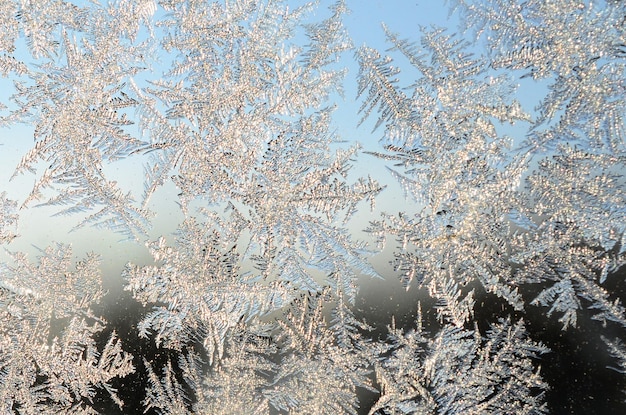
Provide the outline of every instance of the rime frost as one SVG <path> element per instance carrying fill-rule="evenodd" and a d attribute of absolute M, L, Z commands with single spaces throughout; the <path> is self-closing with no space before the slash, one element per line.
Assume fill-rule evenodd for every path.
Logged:
<path fill-rule="evenodd" d="M 131 376 L 142 379 L 137 411 L 160 414 L 224 413 L 389 414 L 548 413 L 550 386 L 539 365 L 552 352 L 539 338 L 530 314 L 548 322 L 555 318 L 566 333 L 593 324 L 616 371 L 625 372 L 624 337 L 626 322 L 620 267 L 626 263 L 626 163 L 625 2 L 458 0 L 448 2 L 464 23 L 460 33 L 432 27 L 408 34 L 383 26 L 390 49 L 384 52 L 365 45 L 355 48 L 343 23 L 350 2 L 340 0 L 326 8 L 298 1 L 236 0 L 42 1 L 0 1 L 0 75 L 14 82 L 0 97 L 0 126 L 29 125 L 33 141 L 14 167 L 12 181 L 23 175 L 35 179 L 31 190 L 22 196 L 0 194 L 0 242 L 7 248 L 0 272 L 0 401 L 3 413 L 99 413 L 105 400 L 122 413 L 135 410 L 122 392 Z M 130 331 L 163 354 L 150 356 L 124 339 L 98 311 L 103 297 L 100 257 L 94 252 L 78 258 L 65 240 L 41 250 L 37 260 L 12 249 L 22 212 L 36 211 L 40 205 L 53 206 L 79 229 L 96 226 L 92 233 L 114 231 L 131 243 L 147 247 L 152 260 L 124 259 L 123 290 L 147 310 Z M 407 327 L 373 327 L 358 307 L 359 283 L 366 278 L 396 278 L 379 273 L 370 258 L 384 249 L 392 252 L 391 264 L 404 289 L 426 307 Z M 354 124 L 370 124 L 381 138 L 378 148 L 344 144 L 336 132 L 334 112 L 346 82 L 355 82 L 358 94 Z M 181 219 L 172 235 L 152 229 L 160 212 L 154 202 L 171 187 Z M 398 181 L 406 202 L 389 214 L 374 209 L 389 179 Z M 367 208 L 375 215 L 366 230 L 378 243 L 378 250 L 360 239 L 351 219 Z M 349 170 L 368 156 L 384 160 L 388 170 L 357 178 Z M 130 189 L 114 172 L 132 165 L 144 166 L 142 189 Z M 527 108 L 517 83 L 535 82 L 537 108 Z M 346 78 L 352 64 L 356 80 Z"/>
<path fill-rule="evenodd" d="M 502 320 L 492 326 L 484 340 L 478 332 L 446 325 L 431 339 L 418 322 L 418 330 L 405 333 L 393 327 L 390 333 L 391 343 L 383 353 L 390 356 L 376 365 L 377 380 L 381 385 L 381 397 L 371 410 L 372 414 L 382 409 L 390 413 L 449 413 L 453 414 L 498 413 L 540 414 L 546 412 L 546 407 L 542 403 L 542 390 L 547 387 L 538 372 L 534 371 L 531 358 L 548 351 L 544 346 L 528 340 L 523 321 L 513 324 L 508 320 Z"/>
<path fill-rule="evenodd" d="M 114 332 L 101 351 L 95 339 L 106 323 L 91 313 L 89 308 L 102 297 L 98 256 L 92 255 L 73 265 L 71 249 L 64 244 L 44 250 L 37 263 L 32 265 L 24 255 L 14 254 L 11 265 L 4 264 L 0 285 L 0 302 L 3 323 L 0 341 L 0 392 L 3 412 L 24 414 L 81 413 L 96 413 L 90 407 L 98 387 L 105 389 L 119 406 L 123 406 L 110 382 L 113 378 L 122 377 L 133 372 L 132 357 L 124 351 Z"/>

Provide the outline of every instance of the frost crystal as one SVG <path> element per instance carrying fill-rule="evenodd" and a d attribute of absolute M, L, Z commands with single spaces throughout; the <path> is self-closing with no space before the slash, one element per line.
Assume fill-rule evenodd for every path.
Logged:
<path fill-rule="evenodd" d="M 134 371 L 131 356 L 123 350 L 114 332 L 103 347 L 99 349 L 96 338 L 106 322 L 94 316 L 89 308 L 103 297 L 99 286 L 99 259 L 94 255 L 89 255 L 84 261 L 71 265 L 72 253 L 68 246 L 60 245 L 46 249 L 36 265 L 30 263 L 24 255 L 14 254 L 13 259 L 14 264 L 4 266 L 0 283 L 0 306 L 3 324 L 0 340 L 0 391 L 3 413 L 33 414 L 66 412 L 71 413 L 96 413 L 89 408 L 96 393 L 96 388 L 104 388 L 119 406 L 123 406 L 111 384 L 112 379 L 126 376 Z"/>
<path fill-rule="evenodd" d="M 510 140 L 497 135 L 493 118 L 514 122 L 527 117 L 518 110 L 519 104 L 511 100 L 506 78 L 488 79 L 486 62 L 470 58 L 463 50 L 467 44 L 438 30 L 423 33 L 421 48 L 387 33 L 392 46 L 403 54 L 421 75 L 407 96 L 399 86 L 394 86 L 391 60 L 379 57 L 375 51 L 365 48 L 359 50 L 361 91 L 368 91 L 363 108 L 367 115 L 376 107 L 381 108 L 379 120 L 387 122 L 384 146 L 396 153 L 406 174 L 394 171 L 408 193 L 422 209 L 414 218 L 404 214 L 397 216 L 385 215 L 383 221 L 375 222 L 369 230 L 381 240 L 394 234 L 401 243 L 401 251 L 396 255 L 395 266 L 404 273 L 403 279 L 407 285 L 417 276 L 420 283 L 430 286 L 431 294 L 445 303 L 449 302 L 451 284 L 460 283 L 464 286 L 475 280 L 480 282 L 486 290 L 506 299 L 515 309 L 521 309 L 523 302 L 511 278 L 511 268 L 507 259 L 509 224 L 503 219 L 509 212 L 509 206 L 521 174 L 521 163 L 509 156 Z M 461 325 L 470 317 L 467 312 L 453 313 L 459 316 L 457 323 Z"/>
<path fill-rule="evenodd" d="M 348 2 L 340 0 L 327 7 L 290 0 L 184 0 L 36 1 L 0 0 L 0 76 L 4 77 L 0 99 L 0 127 L 26 126 L 33 133 L 12 165 L 11 181 L 34 180 L 24 194 L 0 193 L 0 243 L 7 248 L 0 264 L 0 412 L 20 414 L 60 413 L 235 414 L 463 414 L 506 413 L 539 414 L 561 410 L 550 388 L 577 383 L 554 378 L 566 333 L 582 333 L 619 377 L 626 371 L 623 272 L 626 256 L 625 1 L 449 0 L 470 37 L 433 27 L 414 33 L 394 33 L 395 27 L 382 27 L 390 48 L 385 53 L 364 44 L 355 49 L 343 22 Z M 17 231 L 44 204 L 79 231 L 93 225 L 93 241 L 112 231 L 151 256 L 125 258 L 119 286 L 107 295 L 100 286 L 105 263 L 97 253 L 75 254 L 65 239 L 49 246 L 33 261 Z M 426 306 L 404 328 L 380 321 L 386 297 L 367 299 L 359 289 L 360 282 L 379 277 L 380 252 L 392 266 L 407 299 Z M 382 136 L 379 148 L 343 143 L 334 117 L 352 64 L 358 98 L 353 124 L 370 125 Z M 393 190 L 386 182 L 396 180 L 406 199 L 389 213 L 377 212 L 375 202 Z M 359 175 L 349 169 L 375 155 L 388 168 Z M 378 252 L 361 239 L 355 225 L 371 210 L 367 232 L 378 244 Z M 556 323 L 558 340 L 544 341 L 550 323 Z M 122 299 L 142 310 L 132 316 L 120 306 Z M 168 232 L 159 227 L 175 208 Z M 114 313 L 128 313 L 112 324 Z"/>
<path fill-rule="evenodd" d="M 370 415 L 382 410 L 386 413 L 403 414 L 413 413 L 426 414 L 434 413 L 457 414 L 501 413 L 539 414 L 546 413 L 542 390 L 547 388 L 538 371 L 533 368 L 531 358 L 548 351 L 544 346 L 528 340 L 523 321 L 513 324 L 508 320 L 501 320 L 488 331 L 486 338 L 482 337 L 477 329 L 473 331 L 447 325 L 430 338 L 426 332 L 419 330 L 406 333 L 392 327 L 390 334 L 390 344 L 384 354 L 390 354 L 389 358 L 381 361 L 376 367 L 377 377 L 382 389 L 381 397 L 371 410 Z"/>

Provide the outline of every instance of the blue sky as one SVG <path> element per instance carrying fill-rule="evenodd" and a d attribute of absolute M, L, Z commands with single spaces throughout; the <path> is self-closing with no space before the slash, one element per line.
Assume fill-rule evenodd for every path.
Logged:
<path fill-rule="evenodd" d="M 420 26 L 428 26 L 432 25 L 451 28 L 456 31 L 456 23 L 453 16 L 448 21 L 448 10 L 443 1 L 414 1 L 404 0 L 372 1 L 347 0 L 347 5 L 351 11 L 345 18 L 344 23 L 353 41 L 355 48 L 365 45 L 376 49 L 384 53 L 390 46 L 386 41 L 382 25 L 384 24 L 393 32 L 397 33 L 404 38 L 412 38 L 417 40 L 420 32 Z M 354 120 L 358 121 L 360 117 L 354 117 L 354 109 L 358 110 L 358 105 L 354 106 L 353 100 L 356 95 L 356 76 L 359 68 L 351 55 L 348 59 L 344 59 L 349 69 L 346 81 L 346 103 L 337 109 L 336 117 L 340 125 L 339 133 L 346 139 L 354 139 L 369 147 L 375 148 L 382 130 L 371 134 L 375 119 L 365 123 L 362 127 L 355 131 L 351 125 Z M 398 60 L 396 64 L 400 65 L 404 62 Z"/>

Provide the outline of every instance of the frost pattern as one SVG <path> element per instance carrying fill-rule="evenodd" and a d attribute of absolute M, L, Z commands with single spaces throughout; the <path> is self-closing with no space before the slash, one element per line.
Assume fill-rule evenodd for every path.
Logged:
<path fill-rule="evenodd" d="M 0 196 L 0 243 L 4 244 L 12 241 L 17 236 L 17 226 L 19 217 L 17 213 L 17 202 L 6 197 L 6 192 L 3 192 Z"/>
<path fill-rule="evenodd" d="M 525 310 L 533 306 L 545 307 L 547 317 L 558 316 L 564 330 L 577 326 L 581 309 L 592 309 L 593 318 L 622 331 L 626 324 L 622 299 L 605 287 L 610 276 L 624 264 L 624 143 L 624 98 L 623 27 L 624 5 L 619 2 L 557 2 L 540 0 L 527 2 L 481 1 L 451 1 L 461 13 L 465 31 L 476 34 L 478 44 L 487 46 L 485 56 L 472 56 L 476 46 L 442 29 L 423 29 L 419 43 L 403 39 L 387 29 L 390 56 L 385 56 L 366 46 L 357 51 L 362 120 L 375 117 L 374 130 L 384 126 L 383 151 L 373 154 L 396 164 L 390 171 L 405 191 L 405 195 L 419 205 L 417 213 L 384 214 L 367 229 L 383 244 L 395 237 L 394 267 L 406 289 L 426 287 L 445 331 L 450 325 L 461 330 L 475 318 L 476 296 L 488 302 L 490 293 L 504 299 L 512 310 Z M 538 104 L 537 118 L 525 113 L 514 99 L 516 78 L 548 79 L 548 91 Z M 419 404 L 408 402 L 423 391 L 409 379 L 392 379 L 393 410 L 401 413 L 418 412 L 433 403 L 427 399 Z M 513 140 L 501 133 L 506 122 L 515 125 L 526 134 Z M 529 405 L 527 411 L 542 411 L 541 400 Z M 612 354 L 619 356 L 619 348 L 609 341 Z"/>
<path fill-rule="evenodd" d="M 475 42 L 437 27 L 403 35 L 385 27 L 390 57 L 365 45 L 355 50 L 361 122 L 383 133 L 379 149 L 368 153 L 387 161 L 389 175 L 399 182 L 408 202 L 397 212 L 377 214 L 367 230 L 380 245 L 391 245 L 394 269 L 407 292 L 419 294 L 435 317 L 427 322 L 419 312 L 412 329 L 387 328 L 388 336 L 372 336 L 374 329 L 355 312 L 359 277 L 380 277 L 368 258 L 376 252 L 354 236 L 349 223 L 359 209 L 372 208 L 385 187 L 374 178 L 348 175 L 361 147 L 343 145 L 334 132 L 333 112 L 346 72 L 341 60 L 354 48 L 342 21 L 348 9 L 340 0 L 318 15 L 316 3 L 256 0 L 159 0 L 92 2 L 6 0 L 0 3 L 0 74 L 15 81 L 0 106 L 2 127 L 23 123 L 33 128 L 33 143 L 15 167 L 13 176 L 32 175 L 36 180 L 30 193 L 18 202 L 5 192 L 0 195 L 0 243 L 8 245 L 18 236 L 19 211 L 50 204 L 77 223 L 75 229 L 92 225 L 149 247 L 152 263 L 127 263 L 123 273 L 125 291 L 149 310 L 132 330 L 172 358 L 165 363 L 134 355 L 95 310 L 102 297 L 99 256 L 90 254 L 78 261 L 69 245 L 52 245 L 33 262 L 23 252 L 9 252 L 0 273 L 0 398 L 3 413 L 96 413 L 103 398 L 126 410 L 116 386 L 138 371 L 143 378 L 142 411 L 156 414 L 231 413 L 399 414 L 547 413 L 546 393 L 549 389 L 537 361 L 549 348 L 534 339 L 521 316 L 534 307 L 559 320 L 563 330 L 576 330 L 588 308 L 608 333 L 602 337 L 620 372 L 624 372 L 624 342 L 607 331 L 626 328 L 626 311 L 614 287 L 617 272 L 626 262 L 624 49 L 624 2 L 451 0 Z M 167 187 L 174 187 L 183 218 L 174 235 L 152 235 L 151 201 Z M 143 195 L 112 179 L 110 171 L 122 160 L 144 166 Z M 534 113 L 516 99 L 516 82 L 528 78 L 546 81 L 547 90 Z M 487 302 L 502 306 L 485 324 L 479 308 Z M 364 409 L 361 395 L 375 394 L 373 407 Z"/>
<path fill-rule="evenodd" d="M 12 265 L 4 264 L 0 286 L 0 303 L 3 325 L 0 340 L 0 394 L 3 413 L 35 414 L 72 413 L 88 414 L 96 413 L 91 407 L 97 388 L 105 389 L 119 406 L 123 406 L 111 384 L 111 379 L 123 377 L 133 372 L 132 357 L 123 350 L 114 332 L 101 350 L 95 339 L 107 322 L 95 316 L 89 309 L 101 299 L 99 261 L 98 256 L 92 255 L 73 265 L 71 248 L 63 244 L 44 250 L 37 263 L 32 265 L 23 254 L 13 254 Z"/>
<path fill-rule="evenodd" d="M 269 331 L 267 324 L 239 324 L 225 342 L 225 352 L 207 373 L 198 355 L 190 353 L 180 359 L 179 365 L 186 383 L 193 386 L 195 395 L 193 402 L 185 393 L 175 376 L 171 364 L 166 366 L 160 378 L 149 368 L 150 380 L 146 408 L 159 408 L 159 413 L 172 414 L 214 413 L 219 414 L 248 413 L 271 413 L 276 412 L 330 414 L 343 413 L 356 414 L 359 407 L 356 392 L 357 387 L 372 390 L 368 366 L 371 362 L 360 352 L 365 349 L 352 342 L 342 342 L 338 326 L 327 324 L 322 314 L 322 304 L 330 299 L 328 295 L 316 296 L 307 295 L 292 301 L 292 307 L 279 318 L 277 327 Z"/>
<path fill-rule="evenodd" d="M 609 273 L 623 264 L 623 235 L 626 227 L 623 192 L 624 155 L 626 139 L 624 128 L 625 120 L 623 44 L 624 34 L 623 22 L 624 6 L 621 2 L 574 3 L 534 1 L 523 4 L 495 1 L 480 4 L 460 1 L 459 5 L 478 30 L 487 36 L 494 66 L 522 70 L 536 79 L 549 78 L 549 90 L 538 109 L 539 114 L 529 130 L 520 150 L 537 162 L 538 168 L 531 169 L 526 181 L 519 210 L 527 217 L 534 217 L 539 226 L 519 236 L 513 249 L 515 259 L 523 264 L 520 280 L 537 283 L 547 279 L 556 281 L 555 285 L 542 291 L 533 303 L 551 307 L 549 313 L 559 311 L 563 326 L 576 325 L 576 310 L 581 307 L 578 298 L 583 297 L 592 308 L 600 310 L 597 319 L 625 324 L 623 307 L 619 298 L 613 298 L 602 286 Z M 494 20 L 495 14 L 507 17 Z"/>
<path fill-rule="evenodd" d="M 225 335 L 238 326 L 241 320 L 264 315 L 281 308 L 289 299 L 288 291 L 276 283 L 262 284 L 255 282 L 253 277 L 242 273 L 239 267 L 239 260 L 232 237 L 236 229 L 226 229 L 220 234 L 216 228 L 209 236 L 199 223 L 187 222 L 181 232 L 176 245 L 180 250 L 166 246 L 163 238 L 151 245 L 152 254 L 159 266 L 133 267 L 128 270 L 126 277 L 128 284 L 126 288 L 132 291 L 135 298 L 146 304 L 164 303 L 166 305 L 157 307 L 145 317 L 138 328 L 142 337 L 151 336 L 159 346 L 162 342 L 166 347 L 180 349 L 189 342 L 200 340 L 207 351 L 211 363 L 214 357 L 222 358 Z M 220 221 L 212 216 L 216 224 Z"/>
<path fill-rule="evenodd" d="M 377 51 L 364 47 L 357 52 L 361 69 L 360 80 L 362 93 L 368 92 L 362 108 L 367 117 L 377 107 L 380 112 L 379 120 L 388 122 L 383 145 L 396 154 L 383 156 L 398 161 L 398 165 L 406 170 L 406 174 L 392 170 L 410 196 L 422 209 L 414 218 L 406 214 L 386 215 L 369 229 L 382 243 L 393 234 L 401 242 L 401 249 L 396 255 L 394 265 L 402 274 L 406 288 L 414 280 L 429 287 L 429 292 L 443 304 L 439 312 L 456 314 L 455 323 L 461 327 L 472 314 L 463 310 L 459 296 L 472 296 L 471 292 L 456 293 L 457 285 L 467 286 L 473 281 L 479 281 L 485 290 L 505 299 L 517 310 L 524 306 L 512 276 L 508 259 L 510 226 L 503 218 L 509 213 L 509 203 L 520 180 L 524 165 L 510 156 L 511 139 L 497 135 L 492 119 L 512 122 L 529 119 L 521 110 L 519 104 L 511 99 L 511 88 L 506 77 L 488 78 L 485 61 L 473 59 L 462 50 L 469 45 L 438 30 L 423 32 L 421 47 L 388 33 L 389 42 L 405 56 L 420 75 L 408 94 L 396 84 L 397 70 L 392 69 L 392 61 L 379 55 Z"/>
<path fill-rule="evenodd" d="M 404 332 L 392 326 L 390 333 L 390 343 L 382 354 L 390 356 L 376 365 L 377 378 L 382 390 L 381 397 L 371 410 L 370 414 L 383 412 L 396 414 L 465 413 L 504 413 L 537 414 L 546 413 L 547 409 L 542 403 L 542 390 L 547 388 L 539 373 L 535 371 L 531 359 L 549 350 L 544 346 L 527 339 L 523 320 L 513 324 L 507 319 L 494 324 L 484 338 L 475 330 L 462 329 L 448 324 L 433 336 L 422 329 L 420 320 L 416 331 Z"/>
<path fill-rule="evenodd" d="M 79 7 L 66 2 L 42 1 L 34 8 L 20 2 L 7 1 L 1 7 L 12 10 L 15 29 L 25 37 L 32 62 L 17 62 L 5 71 L 19 74 L 11 100 L 15 107 L 0 123 L 27 123 L 35 128 L 34 136 L 35 144 L 16 167 L 14 175 L 39 170 L 35 166 L 40 162 L 45 163 L 45 169 L 39 176 L 29 196 L 23 203 L 24 207 L 42 199 L 45 204 L 65 207 L 58 214 L 88 213 L 76 226 L 91 224 L 117 230 L 129 238 L 146 232 L 148 214 L 134 204 L 133 197 L 104 175 L 102 170 L 105 163 L 122 158 L 142 146 L 142 141 L 135 138 L 126 130 L 131 123 L 125 112 L 137 103 L 130 95 L 129 85 L 134 76 L 147 65 L 143 57 L 149 55 L 148 46 L 137 39 L 139 26 L 132 2 L 123 2 L 116 7 Z M 15 49 L 15 45 L 5 45 L 9 53 Z M 46 190 L 56 190 L 48 196 Z M 8 59 L 15 60 L 15 56 L 7 55 Z"/>

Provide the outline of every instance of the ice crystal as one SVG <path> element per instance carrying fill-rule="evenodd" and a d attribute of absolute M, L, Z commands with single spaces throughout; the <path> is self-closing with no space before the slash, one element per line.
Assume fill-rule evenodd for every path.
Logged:
<path fill-rule="evenodd" d="M 278 321 L 277 325 L 250 323 L 237 325 L 225 341 L 224 354 L 207 373 L 198 355 L 190 353 L 181 358 L 182 376 L 188 384 L 193 386 L 195 395 L 192 403 L 186 396 L 174 374 L 171 363 L 164 368 L 163 375 L 159 378 L 150 370 L 150 381 L 146 402 L 149 407 L 159 407 L 162 413 L 173 414 L 202 413 L 230 414 L 243 413 L 270 413 L 276 411 L 291 413 L 318 413 L 322 414 L 357 413 L 358 405 L 356 388 L 371 389 L 368 367 L 370 360 L 363 352 L 355 352 L 356 343 L 340 342 L 338 331 L 346 328 L 327 325 L 322 313 L 323 300 L 329 300 L 328 296 L 306 295 L 293 301 L 290 307 Z M 358 342 L 359 336 L 353 334 L 352 339 Z"/>
<path fill-rule="evenodd" d="M 60 245 L 44 250 L 37 264 L 31 264 L 24 255 L 17 254 L 13 255 L 13 265 L 6 264 L 2 271 L 2 280 L 0 284 L 0 301 L 3 325 L 0 341 L 0 391 L 3 413 L 33 414 L 66 412 L 71 413 L 95 413 L 91 408 L 97 387 L 105 389 L 119 406 L 123 405 L 111 384 L 112 379 L 125 376 L 134 371 L 130 355 L 123 350 L 114 332 L 103 347 L 99 349 L 96 337 L 103 329 L 106 322 L 96 317 L 89 309 L 103 296 L 100 286 L 99 259 L 93 254 L 73 266 L 71 250 L 68 246 Z"/>
<path fill-rule="evenodd" d="M 217 227 L 218 220 L 213 215 L 213 231 L 207 234 L 202 224 L 190 221 L 183 225 L 175 248 L 166 246 L 164 238 L 151 245 L 152 254 L 158 266 L 130 267 L 126 270 L 127 290 L 133 291 L 133 296 L 144 304 L 166 304 L 157 307 L 145 317 L 138 328 L 142 336 L 152 335 L 157 344 L 164 343 L 167 347 L 179 349 L 191 341 L 201 340 L 212 362 L 214 353 L 219 359 L 223 353 L 223 345 L 226 334 L 238 325 L 241 320 L 264 315 L 281 308 L 290 298 L 287 290 L 275 283 L 262 284 L 240 270 L 234 237 L 238 236 L 233 228 L 219 231 Z"/>
<path fill-rule="evenodd" d="M 484 61 L 471 58 L 463 49 L 468 44 L 437 30 L 424 32 L 421 47 L 387 33 L 394 48 L 400 51 L 419 72 L 420 77 L 411 87 L 408 96 L 393 80 L 396 75 L 389 58 L 383 58 L 367 47 L 359 50 L 361 92 L 368 94 L 362 107 L 366 116 L 375 108 L 380 107 L 379 121 L 387 123 L 384 145 L 396 153 L 396 158 L 406 170 L 404 174 L 394 171 L 408 193 L 423 210 L 413 218 L 403 214 L 397 216 L 387 215 L 383 221 L 374 223 L 370 230 L 382 241 L 394 234 L 402 245 L 394 261 L 396 268 L 402 271 L 406 286 L 416 277 L 420 283 L 429 285 L 431 294 L 445 302 L 449 300 L 439 287 L 448 287 L 456 282 L 466 285 L 475 280 L 480 281 L 486 290 L 506 299 L 517 309 L 523 307 L 520 295 L 510 278 L 511 270 L 507 258 L 509 225 L 502 219 L 508 212 L 508 202 L 520 180 L 521 164 L 509 156 L 510 140 L 497 135 L 492 119 L 496 118 L 512 122 L 527 118 L 519 108 L 519 104 L 510 99 L 510 89 L 506 78 L 488 78 Z M 470 315 L 463 311 L 459 316 L 461 325 Z"/>
<path fill-rule="evenodd" d="M 7 243 L 17 236 L 17 224 L 18 220 L 17 207 L 17 202 L 6 198 L 6 192 L 3 192 L 0 196 L 0 243 Z"/>
<path fill-rule="evenodd" d="M 3 413 L 96 413 L 100 410 L 165 414 L 240 413 L 390 414 L 545 413 L 552 409 L 546 367 L 554 364 L 537 328 L 553 321 L 567 334 L 591 325 L 611 366 L 623 374 L 626 319 L 620 270 L 626 262 L 625 131 L 625 2 L 552 1 L 450 0 L 461 15 L 465 35 L 434 27 L 397 35 L 392 27 L 382 27 L 390 48 L 384 52 L 363 44 L 355 50 L 343 21 L 348 3 L 340 0 L 323 10 L 314 2 L 251 0 L 0 1 L 0 76 L 12 80 L 0 98 L 0 127 L 25 124 L 33 134 L 10 179 L 34 178 L 34 186 L 20 197 L 4 190 L 0 196 L 0 243 L 8 247 L 0 269 L 0 400 Z M 34 260 L 19 248 L 18 225 L 41 205 L 51 206 L 79 229 L 93 224 L 99 232 L 114 231 L 150 253 L 151 259 L 125 258 L 121 288 L 143 307 L 128 335 L 102 316 L 101 260 L 97 254 L 75 255 L 69 244 L 51 244 Z M 387 327 L 358 308 L 360 280 L 380 276 L 369 257 L 376 252 L 357 236 L 355 215 L 366 208 L 373 211 L 367 230 L 392 257 L 390 262 L 408 296 L 428 308 L 406 327 Z M 372 124 L 381 144 L 363 156 L 360 144 L 344 144 L 336 129 L 335 108 L 342 94 L 350 51 L 355 51 L 357 102 L 354 124 Z M 405 193 L 405 202 L 388 214 L 374 210 L 390 177 Z M 161 199 L 180 209 L 174 234 L 152 229 Z M 373 154 L 389 167 L 357 178 L 350 168 Z M 121 181 L 118 169 L 144 168 L 139 190 Z M 536 109 L 529 108 L 517 83 L 535 82 Z M 125 406 L 130 386 L 138 407 Z"/>
<path fill-rule="evenodd" d="M 364 119 L 376 117 L 375 130 L 384 126 L 383 151 L 372 154 L 397 163 L 392 172 L 408 198 L 418 204 L 417 213 L 385 214 L 368 229 L 382 244 L 395 237 L 393 265 L 406 289 L 426 286 L 442 323 L 462 330 L 474 317 L 476 296 L 492 293 L 506 301 L 512 309 L 522 311 L 536 305 L 546 307 L 546 316 L 557 314 L 564 330 L 576 325 L 582 309 L 590 309 L 594 319 L 624 327 L 625 310 L 618 295 L 606 286 L 608 276 L 623 264 L 624 200 L 624 124 L 623 3 L 602 1 L 603 6 L 585 2 L 538 2 L 454 1 L 463 14 L 464 29 L 477 32 L 477 44 L 487 46 L 485 55 L 472 56 L 477 46 L 439 29 L 423 30 L 420 42 L 407 41 L 388 31 L 391 56 L 383 56 L 377 51 L 363 46 L 356 54 L 360 64 L 359 85 Z M 539 101 L 537 118 L 530 117 L 514 99 L 514 77 L 521 79 L 530 74 L 535 79 L 548 79 L 548 91 Z M 425 410 L 431 401 L 418 404 L 406 402 L 419 388 L 406 379 L 394 379 L 395 411 L 402 413 Z M 504 122 L 517 125 L 525 134 L 513 140 L 502 134 Z M 405 71 L 416 76 L 404 88 Z"/>
<path fill-rule="evenodd" d="M 508 413 L 539 414 L 546 413 L 542 390 L 548 388 L 541 378 L 538 370 L 533 367 L 532 358 L 549 350 L 544 346 L 529 340 L 522 320 L 514 324 L 509 320 L 502 320 L 492 326 L 484 339 L 477 330 L 468 330 L 446 325 L 433 336 L 421 329 L 405 333 L 392 327 L 388 349 L 385 353 L 391 355 L 377 365 L 377 378 L 382 388 L 382 395 L 369 413 L 418 414 L 451 414 Z"/>
<path fill-rule="evenodd" d="M 33 7 L 10 1 L 1 7 L 13 7 L 17 30 L 24 34 L 33 63 L 22 69 L 23 61 L 6 69 L 23 75 L 15 83 L 15 92 L 11 98 L 17 108 L 4 118 L 5 122 L 24 122 L 34 127 L 35 144 L 16 167 L 15 174 L 36 170 L 37 162 L 44 161 L 46 166 L 23 205 L 42 199 L 49 205 L 67 206 L 61 214 L 96 211 L 88 216 L 78 225 L 91 224 L 114 228 L 129 237 L 146 232 L 146 213 L 134 205 L 132 196 L 123 192 L 115 182 L 107 179 L 102 170 L 105 163 L 124 157 L 143 143 L 128 132 L 126 127 L 134 122 L 127 118 L 125 110 L 136 105 L 136 101 L 130 96 L 129 82 L 145 65 L 143 57 L 147 53 L 147 46 L 134 40 L 139 25 L 133 9 L 95 7 L 80 7 L 64 2 L 44 1 Z M 46 198 L 45 191 L 49 188 L 58 189 L 58 194 Z"/>

